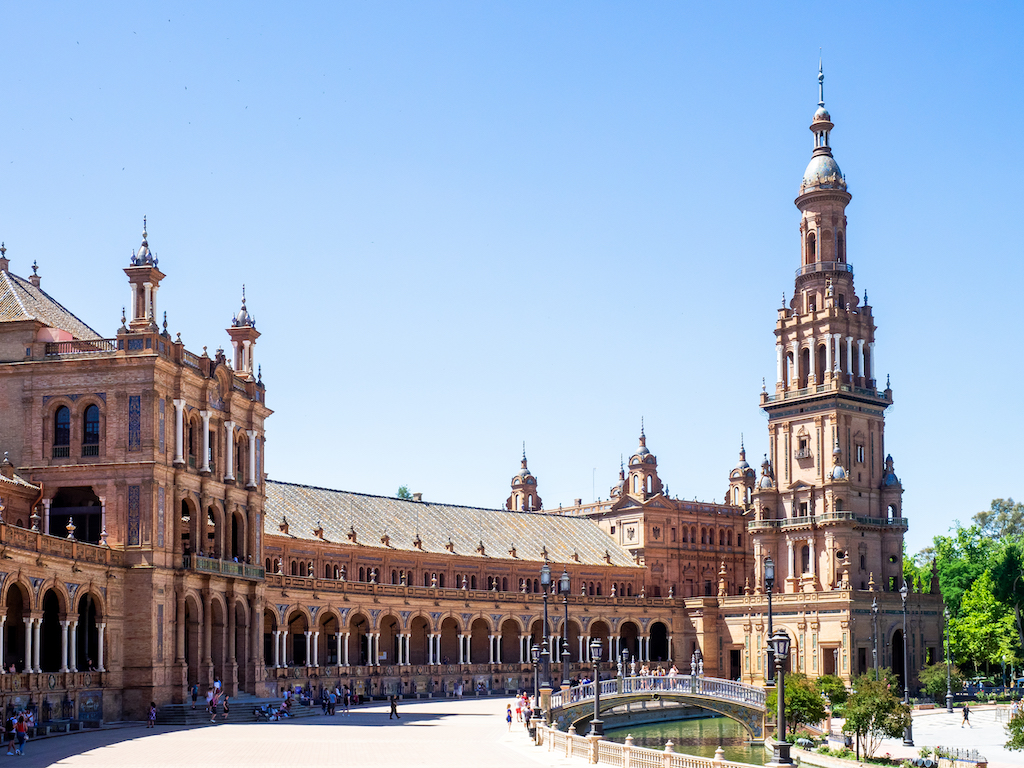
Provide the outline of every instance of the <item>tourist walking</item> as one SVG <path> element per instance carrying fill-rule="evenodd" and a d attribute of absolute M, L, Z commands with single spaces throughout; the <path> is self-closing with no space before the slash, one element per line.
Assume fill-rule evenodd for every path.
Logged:
<path fill-rule="evenodd" d="M 512 709 L 511 704 L 507 705 L 506 718 L 508 729 L 510 732 L 512 721 Z"/>
<path fill-rule="evenodd" d="M 17 739 L 17 748 L 15 752 L 16 755 L 24 755 L 25 744 L 27 740 L 27 724 L 24 715 L 19 715 L 17 722 L 15 725 L 15 731 Z"/>
<path fill-rule="evenodd" d="M 210 722 L 214 722 L 216 721 L 218 702 L 218 696 L 216 692 L 212 692 L 212 697 L 210 703 L 210 711 L 211 717 Z"/>
<path fill-rule="evenodd" d="M 156 703 L 151 701 L 149 708 L 148 715 L 147 724 L 147 728 L 154 728 L 157 714 Z"/>
<path fill-rule="evenodd" d="M 223 719 L 226 720 L 228 719 L 229 711 L 229 695 L 225 694 L 223 702 Z"/>
<path fill-rule="evenodd" d="M 191 688 L 191 709 L 195 709 L 198 696 L 199 692 L 199 688 L 198 684 L 194 684 Z"/>
<path fill-rule="evenodd" d="M 969 710 L 969 706 L 965 703 L 962 714 L 963 716 L 961 727 L 962 729 L 965 723 L 969 727 L 974 728 L 970 723 L 969 718 L 970 711 Z"/>
<path fill-rule="evenodd" d="M 12 716 L 4 720 L 5 734 L 5 739 L 8 745 L 8 755 L 13 755 L 14 753 L 16 739 L 15 730 L 16 717 Z"/>
<path fill-rule="evenodd" d="M 390 706 L 389 721 L 392 717 L 400 719 L 397 710 L 397 698 L 393 693 L 390 697 Z"/>

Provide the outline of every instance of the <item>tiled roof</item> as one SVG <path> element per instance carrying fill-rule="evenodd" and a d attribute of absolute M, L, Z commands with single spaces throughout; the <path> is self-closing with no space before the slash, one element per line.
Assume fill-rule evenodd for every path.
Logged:
<path fill-rule="evenodd" d="M 10 322 L 28 320 L 37 320 L 48 326 L 66 331 L 77 339 L 97 339 L 102 337 L 53 298 L 27 280 L 7 272 L 0 271 L 0 322 Z"/>
<path fill-rule="evenodd" d="M 9 478 L 1 474 L 0 475 L 0 484 L 7 484 L 34 490 L 39 492 L 40 486 L 35 485 L 25 480 L 16 474 Z"/>
<path fill-rule="evenodd" d="M 317 540 L 313 530 L 322 525 L 324 540 L 347 544 L 349 529 L 355 527 L 358 545 L 380 549 L 418 551 L 413 543 L 418 531 L 424 552 L 444 555 L 450 537 L 456 556 L 510 559 L 509 551 L 514 545 L 518 560 L 543 561 L 542 550 L 546 547 L 549 560 L 559 563 L 578 563 L 586 565 L 608 565 L 604 553 L 610 553 L 611 565 L 626 567 L 635 565 L 633 558 L 591 520 L 540 513 L 476 508 L 424 501 L 420 502 L 272 481 L 266 481 L 265 535 L 283 535 L 279 528 L 283 518 L 287 518 L 289 538 Z M 389 547 L 380 541 L 385 534 L 390 538 Z M 484 546 L 484 556 L 477 552 L 481 540 Z"/>

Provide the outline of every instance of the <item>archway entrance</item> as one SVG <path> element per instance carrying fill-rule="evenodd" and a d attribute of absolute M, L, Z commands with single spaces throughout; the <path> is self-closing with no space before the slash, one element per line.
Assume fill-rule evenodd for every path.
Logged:
<path fill-rule="evenodd" d="M 81 487 L 64 487 L 58 490 L 50 505 L 48 533 L 62 537 L 67 535 L 66 527 L 69 520 L 75 525 L 74 538 L 80 541 L 99 544 L 102 525 L 102 506 L 99 498 L 89 486 Z"/>
<path fill-rule="evenodd" d="M 903 647 L 903 634 L 901 629 L 897 629 L 893 633 L 890 646 L 891 650 L 892 671 L 899 681 L 899 687 L 901 691 L 906 687 L 906 671 L 904 662 Z"/>
<path fill-rule="evenodd" d="M 650 635 L 650 652 L 651 660 L 659 662 L 668 661 L 670 657 L 667 627 L 663 622 L 656 622 L 651 626 Z"/>
<path fill-rule="evenodd" d="M 47 590 L 43 597 L 42 604 L 43 613 L 40 634 L 40 669 L 44 672 L 57 672 L 61 670 L 62 629 L 60 622 L 60 602 L 56 593 L 52 590 Z"/>

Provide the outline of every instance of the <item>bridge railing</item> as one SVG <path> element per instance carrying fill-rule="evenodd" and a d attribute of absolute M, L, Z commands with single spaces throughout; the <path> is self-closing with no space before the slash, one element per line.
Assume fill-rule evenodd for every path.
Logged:
<path fill-rule="evenodd" d="M 673 676 L 634 676 L 604 680 L 600 683 L 602 696 L 651 692 L 686 693 L 745 703 L 763 708 L 765 704 L 765 689 L 729 680 L 693 675 L 677 675 Z M 593 681 L 569 688 L 568 695 L 560 691 L 551 696 L 551 707 L 556 708 L 593 699 L 595 694 Z"/>

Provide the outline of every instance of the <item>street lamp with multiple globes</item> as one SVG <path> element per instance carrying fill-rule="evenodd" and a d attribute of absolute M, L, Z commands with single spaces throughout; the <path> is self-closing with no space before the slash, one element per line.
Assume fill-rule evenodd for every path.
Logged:
<path fill-rule="evenodd" d="M 953 712 L 953 695 L 951 689 L 951 676 L 950 653 L 949 642 L 948 625 L 950 617 L 950 613 L 948 607 L 944 607 L 944 628 L 946 651 L 947 683 L 946 705 L 948 714 Z"/>
<path fill-rule="evenodd" d="M 543 597 L 544 617 L 543 625 L 544 637 L 542 656 L 543 661 L 542 676 L 542 682 L 545 688 L 551 688 L 550 664 L 551 651 L 549 645 L 550 638 L 548 610 L 548 594 L 551 584 L 551 568 L 546 561 L 541 568 L 541 589 Z"/>
<path fill-rule="evenodd" d="M 910 702 L 909 697 L 909 681 L 910 673 L 908 661 L 907 628 L 907 606 L 908 586 L 905 578 L 900 593 L 902 601 L 903 615 L 903 665 L 904 687 L 904 704 L 909 706 Z M 912 730 L 912 718 L 908 723 L 907 727 L 904 732 L 903 746 L 914 746 Z"/>
<path fill-rule="evenodd" d="M 873 646 L 872 650 L 873 656 L 873 663 L 875 675 L 875 681 L 879 680 L 878 655 L 878 618 L 879 608 L 877 603 L 877 599 L 873 598 L 872 607 L 871 607 L 873 623 Z"/>
<path fill-rule="evenodd" d="M 534 707 L 539 713 L 540 703 L 539 674 L 539 664 L 541 653 L 541 648 L 538 644 L 531 647 L 531 653 L 534 671 L 534 680 L 535 698 Z"/>
<path fill-rule="evenodd" d="M 769 556 L 764 559 L 764 581 L 768 599 L 768 615 L 767 632 L 769 640 L 767 649 L 768 655 L 767 662 L 768 668 L 766 678 L 766 685 L 774 685 L 774 651 L 772 647 L 773 630 L 772 607 L 772 594 L 775 577 L 775 568 L 773 559 Z"/>
<path fill-rule="evenodd" d="M 599 718 L 600 706 L 600 661 L 602 653 L 602 643 L 600 639 L 594 638 L 590 644 L 591 657 L 594 664 L 594 684 L 595 688 L 594 709 L 594 713 L 591 725 L 590 735 L 595 736 L 603 736 L 603 723 Z"/>
<path fill-rule="evenodd" d="M 566 688 L 571 685 L 570 678 L 570 652 L 568 638 L 568 597 L 570 586 L 570 578 L 565 568 L 558 584 L 563 597 L 564 615 L 564 620 L 562 638 L 562 650 L 561 654 L 562 670 L 562 687 Z"/>
<path fill-rule="evenodd" d="M 766 765 L 771 766 L 789 766 L 793 764 L 790 754 L 790 745 L 786 740 L 785 697 L 784 670 L 784 662 L 789 655 L 791 640 L 788 634 L 782 627 L 771 638 L 770 643 L 772 647 L 776 668 L 778 738 L 774 745 L 772 761 Z"/>

